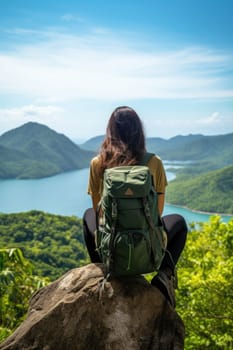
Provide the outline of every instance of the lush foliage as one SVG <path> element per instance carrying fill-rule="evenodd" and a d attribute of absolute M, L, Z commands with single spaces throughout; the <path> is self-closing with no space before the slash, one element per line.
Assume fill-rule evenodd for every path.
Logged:
<path fill-rule="evenodd" d="M 197 176 L 179 176 L 174 180 L 170 182 L 167 191 L 166 198 L 169 203 L 182 205 L 195 210 L 208 211 L 206 212 L 224 213 L 233 214 L 233 165 L 222 169 Z"/>
<path fill-rule="evenodd" d="M 0 246 L 8 248 L 16 247 L 21 249 L 25 257 L 33 263 L 34 269 L 34 273 L 39 276 L 48 277 L 53 280 L 60 276 L 70 269 L 83 265 L 87 262 L 87 253 L 83 243 L 82 225 L 81 220 L 75 217 L 70 217 L 48 214 L 38 211 L 31 211 L 26 213 L 10 214 L 0 214 Z"/>
<path fill-rule="evenodd" d="M 82 150 L 75 144 L 65 136 L 57 133 L 46 126 L 30 122 L 20 127 L 12 130 L 0 136 L 0 178 L 36 178 L 50 176 L 59 173 L 76 169 L 84 168 L 89 166 L 89 162 L 94 153 Z"/>
<path fill-rule="evenodd" d="M 233 220 L 226 224 L 221 222 L 220 217 L 216 216 L 211 218 L 210 222 L 200 224 L 196 229 L 195 225 L 189 233 L 186 246 L 179 264 L 178 274 L 179 276 L 179 289 L 177 295 L 177 310 L 186 324 L 186 350 L 226 350 L 233 349 L 233 316 L 232 312 L 233 308 L 233 258 L 232 254 L 233 248 Z"/>
<path fill-rule="evenodd" d="M 1 234 L 0 245 L 9 247 L 0 251 L 0 292 L 1 302 L 0 339 L 6 337 L 22 320 L 27 310 L 29 298 L 34 291 L 45 282 L 43 278 L 32 275 L 33 271 L 37 274 L 54 278 L 59 277 L 69 269 L 89 262 L 83 244 L 81 236 L 81 223 L 79 219 L 72 217 L 65 217 L 47 214 L 40 212 L 33 211 L 27 213 L 4 215 L 0 215 L 0 230 Z M 222 223 L 220 217 L 216 216 L 206 223 L 193 224 L 188 235 L 186 246 L 180 259 L 178 268 L 179 286 L 177 293 L 177 310 L 185 323 L 186 331 L 186 339 L 185 350 L 228 350 L 233 348 L 233 319 L 232 315 L 233 305 L 233 219 L 228 223 Z M 21 246 L 24 252 L 29 255 L 35 267 L 33 269 L 31 264 L 24 258 L 19 250 L 8 248 L 16 245 Z M 152 276 L 147 276 L 149 280 Z"/>
<path fill-rule="evenodd" d="M 24 258 L 20 249 L 0 249 L 0 341 L 9 335 L 22 321 L 26 314 L 28 307 L 30 298 L 33 292 L 46 284 L 47 280 L 34 276 L 32 273 L 32 266 L 29 261 Z"/>

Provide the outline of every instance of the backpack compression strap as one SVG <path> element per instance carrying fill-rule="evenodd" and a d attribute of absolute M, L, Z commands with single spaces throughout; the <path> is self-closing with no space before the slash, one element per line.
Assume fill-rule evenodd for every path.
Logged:
<path fill-rule="evenodd" d="M 153 241 L 153 235 L 155 234 L 154 225 L 151 217 L 149 205 L 147 196 L 146 198 L 145 196 L 142 201 L 145 215 L 146 218 L 149 226 L 149 232 L 151 241 Z M 146 152 L 143 157 L 141 164 L 142 165 L 148 165 L 148 163 L 153 156 L 155 156 L 155 154 L 154 153 Z M 156 256 L 153 245 L 152 247 L 151 246 L 152 250 L 151 252 L 153 257 L 154 262 L 155 260 L 155 256 Z M 153 176 L 151 174 L 152 182 L 154 184 Z"/>
<path fill-rule="evenodd" d="M 106 280 L 108 280 L 110 276 L 110 265 L 114 265 L 113 253 L 114 247 L 114 240 L 116 233 L 117 212 L 118 211 L 116 198 L 113 198 L 112 201 L 112 219 L 111 232 L 109 244 L 109 251 L 110 253 L 106 262 L 106 271 L 105 276 Z"/>
<path fill-rule="evenodd" d="M 144 213 L 148 223 L 149 227 L 149 231 L 151 242 L 153 241 L 153 235 L 155 235 L 155 231 L 153 222 L 151 216 L 149 205 L 148 199 L 147 197 L 143 197 L 142 201 L 143 205 Z M 156 255 L 154 250 L 154 246 L 152 244 L 151 249 L 151 251 L 154 262 L 156 262 L 155 257 Z"/>

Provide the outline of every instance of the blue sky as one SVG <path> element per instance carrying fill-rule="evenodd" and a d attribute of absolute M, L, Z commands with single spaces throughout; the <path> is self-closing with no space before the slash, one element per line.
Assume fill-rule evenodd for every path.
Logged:
<path fill-rule="evenodd" d="M 147 136 L 155 136 L 169 138 L 178 134 L 202 133 L 212 135 L 233 132 L 233 1 L 229 0 L 147 0 L 143 1 L 135 0 L 102 1 L 44 0 L 37 1 L 25 0 L 0 0 L 0 134 L 30 121 L 37 121 L 80 141 L 104 133 L 107 121 L 113 109 L 120 105 L 129 105 L 137 111 L 143 122 Z"/>

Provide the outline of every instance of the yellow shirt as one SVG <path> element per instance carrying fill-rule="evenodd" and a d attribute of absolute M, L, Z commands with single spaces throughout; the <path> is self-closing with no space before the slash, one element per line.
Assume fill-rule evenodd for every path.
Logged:
<path fill-rule="evenodd" d="M 149 168 L 153 177 L 153 178 L 155 189 L 158 193 L 164 194 L 165 192 L 165 188 L 167 185 L 167 180 L 165 171 L 161 160 L 158 156 L 154 155 L 149 161 L 147 165 Z M 91 160 L 89 177 L 88 192 L 91 196 L 95 196 L 97 195 L 101 196 L 102 192 L 103 184 L 102 185 L 103 180 L 99 175 L 100 161 L 98 155 Z"/>

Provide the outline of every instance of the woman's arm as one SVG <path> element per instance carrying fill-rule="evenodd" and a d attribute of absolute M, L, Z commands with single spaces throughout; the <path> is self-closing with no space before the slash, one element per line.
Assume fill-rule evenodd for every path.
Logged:
<path fill-rule="evenodd" d="M 92 194 L 91 196 L 92 200 L 92 204 L 95 211 L 96 211 L 98 203 L 99 203 L 100 199 L 100 195 L 98 194 Z"/>
<path fill-rule="evenodd" d="M 160 216 L 162 216 L 163 211 L 165 202 L 165 194 L 160 193 L 159 195 L 158 193 L 158 208 Z"/>
<path fill-rule="evenodd" d="M 158 196 L 158 206 L 159 214 L 162 216 L 163 211 L 165 202 L 165 192 L 167 184 L 167 180 L 165 170 L 163 164 L 161 160 L 158 156 L 153 156 L 148 163 L 148 166 L 153 176 L 154 186 L 155 184 L 155 191 L 157 192 Z"/>
<path fill-rule="evenodd" d="M 89 173 L 88 192 L 89 195 L 91 195 L 93 209 L 96 211 L 98 203 L 99 203 L 100 199 L 100 195 L 101 191 L 100 192 L 101 184 L 102 180 L 99 174 L 99 159 L 98 157 L 94 157 L 91 161 Z"/>

